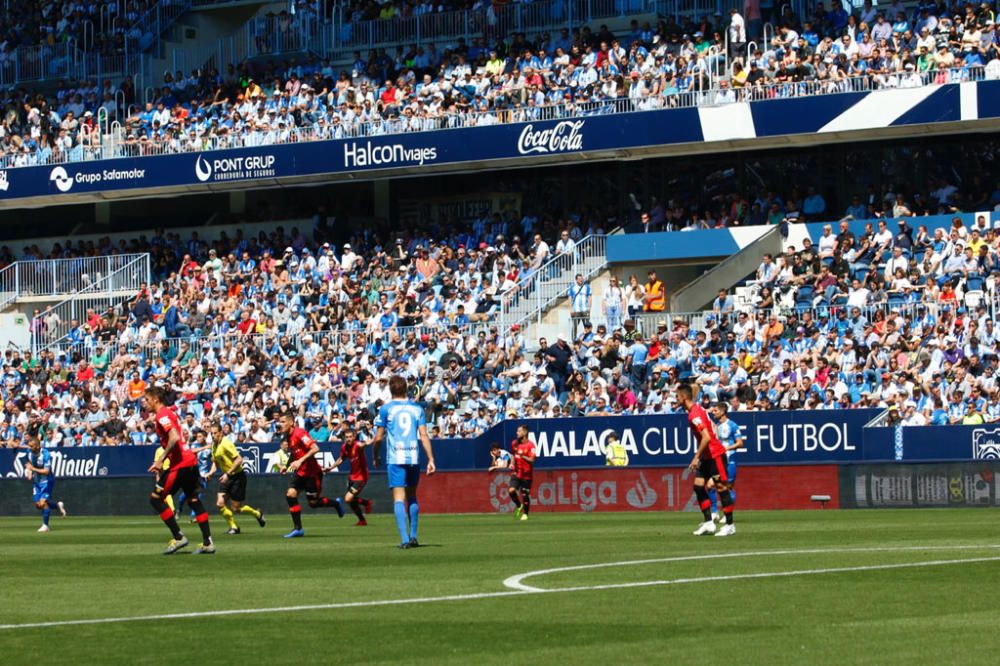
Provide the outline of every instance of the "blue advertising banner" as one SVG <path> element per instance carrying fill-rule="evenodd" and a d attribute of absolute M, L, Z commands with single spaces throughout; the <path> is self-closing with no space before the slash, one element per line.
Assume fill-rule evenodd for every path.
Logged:
<path fill-rule="evenodd" d="M 148 475 L 147 469 L 152 464 L 155 446 L 75 447 L 51 449 L 53 470 L 57 478 L 64 477 L 94 478 L 99 477 L 131 477 Z M 442 470 L 471 470 L 488 465 L 489 457 L 488 446 L 480 453 L 475 440 L 442 440 L 434 443 L 436 462 Z M 279 474 L 278 443 L 262 444 L 238 444 L 237 448 L 244 459 L 245 467 L 250 474 Z M 1 449 L 0 454 L 0 479 L 23 477 L 27 450 Z M 320 443 L 321 450 L 317 458 L 323 467 L 331 466 L 339 454 L 339 445 L 334 443 Z M 350 467 L 342 465 L 337 471 L 347 471 Z M 371 462 L 371 449 L 367 449 L 368 458 Z M 374 472 L 384 471 L 381 467 Z"/>
<path fill-rule="evenodd" d="M 696 449 L 684 415 L 605 417 L 504 421 L 474 440 L 441 440 L 434 442 L 436 464 L 441 471 L 482 470 L 490 464 L 489 448 L 494 442 L 508 449 L 519 425 L 526 424 L 538 448 L 540 469 L 599 467 L 605 466 L 604 447 L 608 432 L 616 431 L 630 455 L 630 464 L 634 466 L 686 466 L 691 460 Z M 892 460 L 889 446 L 866 452 L 863 441 L 862 427 L 877 414 L 877 410 L 848 410 L 844 411 L 806 411 L 739 414 L 733 416 L 746 436 L 746 450 L 738 454 L 743 464 L 811 464 L 857 462 L 865 460 Z M 142 476 L 151 463 L 154 449 L 147 447 L 90 447 L 53 449 L 53 467 L 57 477 Z M 276 474 L 278 445 L 274 444 L 245 444 L 238 446 L 252 474 Z M 23 476 L 25 451 L 3 450 L 0 454 L 0 478 Z M 336 445 L 321 444 L 320 463 L 325 466 L 332 464 L 337 456 Z"/>
<path fill-rule="evenodd" d="M 7 189 L 0 191 L 0 203 L 11 199 L 162 188 L 207 185 L 227 185 L 237 181 L 263 181 L 273 183 L 276 179 L 405 168 L 414 169 L 443 165 L 541 157 L 649 145 L 703 141 L 697 108 L 664 111 L 610 115 L 594 115 L 569 119 L 286 144 L 237 149 L 114 159 L 5 170 Z"/>
<path fill-rule="evenodd" d="M 615 431 L 629 454 L 631 466 L 685 466 L 691 462 L 697 447 L 688 427 L 686 414 L 658 416 L 599 417 L 521 421 L 508 421 L 480 437 L 480 448 L 488 449 L 491 436 L 506 448 L 514 438 L 517 426 L 524 422 L 538 446 L 540 468 L 578 467 L 596 467 L 605 465 L 604 446 L 608 433 Z M 866 459 L 863 437 L 863 426 L 878 414 L 878 410 L 836 410 L 832 411 L 794 411 L 733 414 L 731 419 L 739 425 L 745 439 L 746 448 L 737 454 L 742 464 L 811 464 L 856 462 Z M 884 451 L 872 451 L 877 456 Z"/>
<path fill-rule="evenodd" d="M 579 158 L 615 156 L 614 151 L 708 142 L 757 141 L 796 134 L 810 135 L 815 142 L 847 132 L 886 127 L 995 118 L 1000 116 L 1000 107 L 983 102 L 998 98 L 999 81 L 983 81 L 916 89 L 832 94 L 705 107 L 609 114 L 596 110 L 590 115 L 542 121 L 253 147 L 216 151 L 130 157 L 0 170 L 0 204 L 54 203 L 184 191 L 233 189 L 234 184 L 273 185 L 319 180 L 324 176 L 352 177 L 363 172 L 426 173 L 439 167 L 480 168 L 488 164 L 525 166 L 573 155 Z M 892 109 L 892 113 L 870 113 L 874 109 Z"/>
<path fill-rule="evenodd" d="M 888 427 L 864 428 L 881 410 L 853 410 L 760 412 L 732 414 L 745 439 L 745 448 L 737 454 L 740 465 L 807 465 L 900 462 L 914 463 L 1000 460 L 1000 426 Z M 442 471 L 486 470 L 490 463 L 489 448 L 495 443 L 508 450 L 518 426 L 525 424 L 538 449 L 538 469 L 596 468 L 605 466 L 605 445 L 608 434 L 615 431 L 629 453 L 630 466 L 649 467 L 687 466 L 697 449 L 683 414 L 657 416 L 599 417 L 504 421 L 473 440 L 438 440 L 433 443 L 437 468 Z M 146 475 L 155 449 L 151 447 L 90 447 L 53 449 L 53 469 L 57 477 L 113 477 Z M 274 474 L 278 472 L 278 444 L 240 444 L 239 449 L 250 474 Z M 26 450 L 0 450 L 0 479 L 23 477 Z M 327 467 L 337 459 L 337 444 L 321 444 L 320 463 Z"/>
<path fill-rule="evenodd" d="M 947 461 L 1000 461 L 1000 424 L 988 424 L 979 426 L 945 426 L 901 427 L 883 430 L 898 431 L 900 460 L 911 461 L 942 462 Z"/>

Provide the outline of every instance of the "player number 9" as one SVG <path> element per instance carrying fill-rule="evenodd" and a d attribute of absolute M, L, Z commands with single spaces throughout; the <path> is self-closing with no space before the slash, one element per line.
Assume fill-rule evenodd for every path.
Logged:
<path fill-rule="evenodd" d="M 401 432 L 401 436 L 405 437 L 409 435 L 413 425 L 413 420 L 411 415 L 406 412 L 400 412 L 399 417 L 399 424 Z"/>

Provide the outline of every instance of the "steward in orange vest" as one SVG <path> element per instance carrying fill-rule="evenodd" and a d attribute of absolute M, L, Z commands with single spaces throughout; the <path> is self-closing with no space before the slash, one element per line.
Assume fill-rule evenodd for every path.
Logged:
<path fill-rule="evenodd" d="M 648 280 L 645 286 L 645 312 L 661 312 L 665 310 L 665 289 L 663 283 L 657 277 L 656 272 L 651 270 L 648 274 Z"/>

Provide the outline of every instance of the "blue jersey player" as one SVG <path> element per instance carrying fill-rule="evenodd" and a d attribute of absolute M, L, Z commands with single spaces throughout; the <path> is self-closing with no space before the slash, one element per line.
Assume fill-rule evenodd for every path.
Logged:
<path fill-rule="evenodd" d="M 421 445 L 427 457 L 427 474 L 432 475 L 435 471 L 434 458 L 423 408 L 407 398 L 407 381 L 401 376 L 392 376 L 389 382 L 391 400 L 380 408 L 375 421 L 377 430 L 373 443 L 374 451 L 373 460 L 377 460 L 382 441 L 386 442 L 385 462 L 387 466 L 388 482 L 392 491 L 395 517 L 401 540 L 401 550 L 418 546 L 417 529 L 419 511 L 416 494 L 419 477 L 418 457 Z"/>
<path fill-rule="evenodd" d="M 36 507 L 42 511 L 42 525 L 37 532 L 49 532 L 49 520 L 51 513 L 51 505 L 55 504 L 62 516 L 66 515 L 65 507 L 63 501 L 53 500 L 53 494 L 55 483 L 55 478 L 52 468 L 52 462 L 51 453 L 46 449 L 42 449 L 40 440 L 36 437 L 31 437 L 28 442 L 29 452 L 27 458 L 25 475 L 33 484 L 33 501 Z"/>
<path fill-rule="evenodd" d="M 736 451 L 744 447 L 744 439 L 740 433 L 740 427 L 735 422 L 728 418 L 728 404 L 720 401 L 711 407 L 711 415 L 716 424 L 716 431 L 720 442 L 726 448 L 728 484 L 732 500 L 735 504 L 735 484 L 737 469 L 735 458 Z M 713 514 L 717 514 L 717 493 L 714 487 L 709 492 Z"/>

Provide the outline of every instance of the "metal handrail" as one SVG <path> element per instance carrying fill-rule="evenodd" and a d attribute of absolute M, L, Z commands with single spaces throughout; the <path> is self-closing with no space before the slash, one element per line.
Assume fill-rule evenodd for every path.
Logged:
<path fill-rule="evenodd" d="M 142 284 L 148 284 L 151 278 L 151 259 L 148 253 L 125 255 L 111 255 L 94 258 L 82 258 L 83 263 L 69 266 L 81 288 L 72 292 L 68 297 L 32 317 L 30 330 L 32 350 L 36 353 L 52 345 L 57 345 L 72 332 L 72 320 L 83 320 L 88 310 L 103 312 L 134 296 Z M 95 280 L 89 275 L 78 271 L 88 264 L 87 260 L 97 260 L 103 263 L 106 271 Z M 40 295 L 28 290 L 21 284 L 18 296 Z M 68 259 L 52 261 L 76 262 L 81 260 Z M 53 275 L 53 283 L 58 284 L 57 276 Z M 97 266 L 96 261 L 90 261 L 90 265 Z"/>
<path fill-rule="evenodd" d="M 598 257 L 602 259 L 601 267 L 606 265 L 606 234 L 593 234 L 585 237 L 576 243 L 573 252 L 555 255 L 546 261 L 533 271 L 526 272 L 511 289 L 501 294 L 501 307 L 499 315 L 500 325 L 506 328 L 515 324 L 522 325 L 532 319 L 539 318 L 557 300 L 566 293 L 572 284 L 576 272 L 583 272 L 585 279 L 595 272 L 584 268 L 592 258 Z M 564 278 L 568 270 L 570 274 L 568 281 Z"/>
<path fill-rule="evenodd" d="M 637 329 L 646 334 L 655 332 L 658 320 L 666 320 L 669 327 L 674 322 L 679 320 L 694 330 L 705 327 L 709 317 L 717 317 L 712 309 L 690 312 L 676 312 L 668 311 L 639 313 L 630 317 L 635 321 Z M 761 314 L 768 319 L 772 316 L 784 318 L 791 314 L 801 315 L 809 311 L 816 321 L 823 316 L 833 317 L 836 312 L 843 310 L 849 314 L 856 306 L 844 305 L 827 305 L 789 308 L 777 307 L 772 308 L 736 307 L 731 314 L 723 315 L 731 323 L 735 322 L 741 311 L 755 318 Z M 938 317 L 945 304 L 926 302 L 903 302 L 887 300 L 858 307 L 862 317 L 871 323 L 878 312 L 888 316 L 897 310 L 903 316 L 916 316 L 920 307 L 925 308 L 927 313 Z M 994 319 L 1000 309 L 1000 296 L 995 296 L 983 301 L 989 316 Z"/>
<path fill-rule="evenodd" d="M 739 251 L 732 254 L 674 292 L 671 298 L 676 299 L 689 290 L 697 287 L 705 282 L 713 282 L 718 271 L 722 270 L 727 266 L 737 261 L 740 261 L 745 257 L 741 256 L 744 247 Z M 768 238 L 780 233 L 781 229 L 780 225 L 774 225 L 768 229 L 762 234 L 754 239 L 752 245 L 755 245 Z"/>
<path fill-rule="evenodd" d="M 0 308 L 3 308 L 16 300 L 18 293 L 17 270 L 16 263 L 12 263 L 0 269 Z"/>
<path fill-rule="evenodd" d="M 338 47 L 364 49 L 385 47 L 400 43 L 461 36 L 469 37 L 497 33 L 501 34 L 590 23 L 594 20 L 657 13 L 659 1 L 655 0 L 636 0 L 625 2 L 618 0 L 543 0 L 529 3 L 489 4 L 483 8 L 442 12 L 432 12 L 416 16 L 353 21 L 341 11 L 336 12 L 331 27 L 334 33 L 333 41 Z M 711 11 L 715 11 L 714 0 Z"/>
<path fill-rule="evenodd" d="M 864 77 L 847 78 L 839 80 L 789 82 L 730 89 L 708 88 L 641 100 L 621 97 L 606 100 L 472 112 L 445 113 L 437 116 L 407 118 L 393 117 L 348 126 L 339 124 L 339 119 L 316 127 L 292 127 L 283 134 L 274 130 L 234 132 L 223 136 L 201 136 L 193 144 L 184 139 L 158 139 L 154 141 L 114 138 L 104 150 L 73 150 L 62 162 L 83 162 L 99 159 L 130 158 L 213 150 L 224 150 L 287 143 L 410 133 L 420 131 L 438 131 L 479 126 L 563 119 L 584 119 L 588 116 L 622 114 L 674 108 L 717 106 L 731 103 L 870 91 L 984 80 L 985 67 L 977 67 L 914 73 L 894 73 L 881 80 Z M 53 163 L 37 152 L 26 155 L 0 155 L 0 169 Z M 697 77 L 698 85 L 703 85 L 702 77 Z M 130 113 L 139 108 L 131 104 Z"/>
<path fill-rule="evenodd" d="M 90 78 L 105 78 L 111 76 L 130 75 L 142 65 L 143 46 L 139 38 L 127 36 L 129 29 L 133 27 L 124 15 L 117 13 L 112 17 L 110 7 L 102 4 L 99 17 L 101 32 L 121 32 L 127 37 L 122 41 L 123 52 L 107 55 L 90 51 L 95 41 L 95 32 L 97 28 L 90 19 L 83 24 L 82 43 L 77 44 L 75 39 L 53 45 L 42 44 L 17 47 L 13 53 L 13 72 L 11 76 L 10 66 L 0 66 L 0 85 L 55 79 L 67 79 L 84 80 Z M 157 3 L 133 24 L 153 28 L 154 41 L 147 45 L 148 49 L 159 46 L 163 33 L 175 23 L 191 6 L 191 0 L 174 1 L 167 3 Z"/>
<path fill-rule="evenodd" d="M 307 329 L 293 335 L 275 331 L 264 333 L 242 334 L 236 327 L 221 335 L 203 334 L 204 331 L 193 331 L 191 335 L 180 337 L 165 337 L 158 333 L 149 339 L 124 343 L 115 340 L 109 343 L 118 353 L 151 354 L 159 353 L 165 344 L 173 350 L 185 344 L 189 345 L 196 344 L 203 349 L 224 349 L 235 344 L 250 345 L 263 350 L 273 346 L 285 339 L 299 352 L 314 343 L 325 349 L 332 345 L 354 348 L 360 346 L 369 352 L 384 346 L 395 346 L 406 340 L 411 333 L 417 340 L 424 336 L 434 336 L 441 345 L 453 335 L 451 327 L 418 325 L 409 327 L 398 327 L 388 330 L 344 329 Z M 503 330 L 495 321 L 470 323 L 458 327 L 456 333 L 462 339 L 499 336 Z M 45 349 L 71 354 L 75 351 L 90 351 L 98 344 L 96 340 L 85 342 L 69 342 L 64 335 L 61 339 L 45 344 Z"/>
<path fill-rule="evenodd" d="M 138 260 L 148 260 L 148 253 L 136 253 L 105 256 L 17 261 L 12 266 L 17 272 L 16 280 L 19 296 L 39 296 L 48 297 L 69 294 L 93 292 L 102 290 L 100 284 L 118 271 Z"/>

